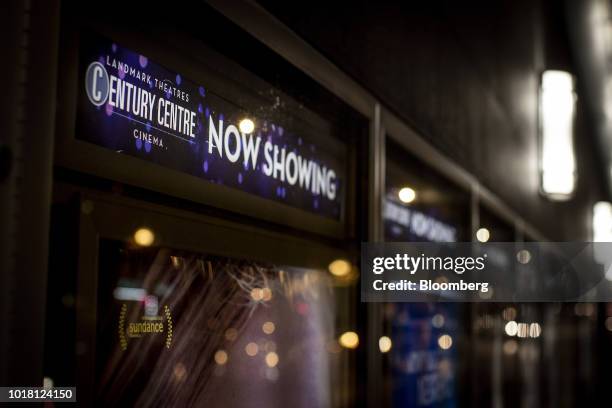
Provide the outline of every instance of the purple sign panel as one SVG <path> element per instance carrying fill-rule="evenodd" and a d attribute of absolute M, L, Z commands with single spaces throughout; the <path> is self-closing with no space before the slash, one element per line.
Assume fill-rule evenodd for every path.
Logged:
<path fill-rule="evenodd" d="M 137 157 L 200 178 L 204 181 L 224 185 L 334 219 L 339 219 L 342 211 L 345 159 L 326 148 L 330 142 L 316 143 L 312 129 L 290 127 L 295 123 L 305 122 L 288 120 L 292 114 L 252 114 L 275 110 L 260 106 L 248 107 L 208 88 L 206 84 L 196 84 L 156 63 L 145 56 L 96 35 L 83 35 L 80 57 L 80 79 L 77 122 L 77 138 L 123 154 Z M 216 90 L 224 88 L 216 83 Z"/>

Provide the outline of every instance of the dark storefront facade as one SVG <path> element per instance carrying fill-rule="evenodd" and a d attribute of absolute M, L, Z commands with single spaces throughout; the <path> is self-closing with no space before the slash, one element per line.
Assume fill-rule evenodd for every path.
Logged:
<path fill-rule="evenodd" d="M 605 197 L 604 181 L 587 158 L 592 147 L 586 138 L 576 138 L 580 169 L 575 201 L 549 204 L 537 190 L 537 72 L 547 64 L 571 64 L 571 59 L 556 49 L 548 62 L 540 55 L 546 47 L 542 38 L 513 65 L 502 57 L 470 61 L 470 51 L 492 46 L 481 38 L 494 28 L 479 26 L 478 16 L 465 10 L 457 17 L 445 16 L 446 26 L 410 28 L 444 6 L 332 5 L 317 25 L 304 6 L 269 2 L 212 1 L 169 4 L 160 10 L 148 4 L 123 4 L 120 10 L 76 2 L 37 4 L 9 10 L 16 16 L 28 15 L 27 42 L 13 54 L 29 51 L 28 75 L 41 81 L 13 91 L 29 102 L 23 109 L 41 120 L 23 127 L 20 134 L 47 141 L 28 148 L 26 139 L 13 139 L 16 161 L 32 163 L 30 168 L 6 176 L 6 214 L 17 209 L 33 216 L 6 219 L 4 268 L 18 272 L 3 278 L 6 334 L 0 357 L 6 362 L 0 384 L 52 381 L 55 386 L 77 386 L 79 406 L 350 407 L 577 406 L 578 401 L 597 402 L 601 390 L 593 385 L 604 371 L 597 357 L 611 336 L 600 328 L 609 311 L 604 304 L 551 304 L 361 303 L 358 268 L 361 242 L 419 242 L 591 240 L 587 219 L 594 203 Z M 513 17 L 530 16 L 530 32 L 517 34 L 522 45 L 545 31 L 556 36 L 555 28 L 544 24 L 548 2 L 523 2 L 514 8 L 503 2 Z M 341 26 L 330 28 L 345 7 L 358 8 Z M 374 30 L 362 38 L 359 18 L 369 18 Z M 434 52 L 422 41 L 429 29 L 436 32 Z M 512 334 L 510 323 L 528 325 L 528 335 Z M 380 39 L 394 34 L 412 39 L 408 45 Z M 587 134 L 583 112 L 578 112 L 578 134 Z M 37 186 L 19 195 L 17 179 Z M 455 28 L 471 26 L 454 39 Z M 518 88 L 532 99 L 519 101 Z M 494 77 L 497 63 L 505 76 Z M 543 325 L 558 329 L 541 333 Z"/>
<path fill-rule="evenodd" d="M 56 335 L 55 325 L 47 326 L 47 368 L 54 381 L 77 383 L 81 402 L 103 406 L 131 405 L 284 406 L 297 397 L 303 406 L 329 406 L 335 401 L 354 405 L 355 353 L 342 352 L 336 341 L 337 333 L 358 332 L 355 266 L 363 216 L 355 198 L 367 191 L 357 165 L 367 142 L 368 120 L 238 28 L 209 5 L 190 5 L 197 20 L 180 27 L 169 23 L 168 32 L 136 32 L 130 27 L 139 10 L 125 10 L 124 18 L 88 12 L 78 5 L 62 7 L 61 60 L 74 69 L 60 76 L 59 95 L 66 96 L 60 116 L 56 149 L 57 176 L 54 188 L 52 241 L 58 243 L 57 258 L 51 256 L 50 281 L 62 282 L 48 295 L 53 312 L 46 319 L 66 322 L 66 331 L 77 333 L 72 342 Z M 74 344 L 78 346 L 73 366 L 62 364 L 65 355 L 51 351 Z M 337 278 L 325 272 L 332 262 L 350 271 Z M 224 54 L 228 37 L 241 46 Z M 150 20 L 154 27 L 164 26 L 167 16 Z M 65 259 L 78 259 L 77 264 L 67 265 Z"/>

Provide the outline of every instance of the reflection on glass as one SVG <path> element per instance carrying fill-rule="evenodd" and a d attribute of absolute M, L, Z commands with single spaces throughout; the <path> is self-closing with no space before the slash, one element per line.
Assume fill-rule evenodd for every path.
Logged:
<path fill-rule="evenodd" d="M 239 128 L 242 133 L 247 134 L 251 134 L 254 130 L 255 126 L 254 122 L 251 119 L 247 118 L 243 118 L 239 123 Z"/>
<path fill-rule="evenodd" d="M 329 350 L 329 343 L 335 339 L 333 328 L 334 318 L 330 275 L 326 273 L 288 267 L 283 268 L 247 261 L 178 252 L 168 249 L 146 248 L 127 250 L 117 243 L 103 242 L 101 270 L 106 272 L 99 289 L 97 357 L 97 392 L 100 406 L 176 406 L 239 407 L 328 406 L 330 402 L 330 372 L 336 354 Z"/>
<path fill-rule="evenodd" d="M 384 336 L 379 339 L 379 348 L 384 359 L 386 396 L 387 404 L 394 407 L 454 407 L 459 404 L 460 366 L 465 361 L 460 361 L 459 344 L 464 341 L 463 327 L 466 323 L 462 305 L 437 303 L 389 303 L 384 306 Z M 469 197 L 446 179 L 390 141 L 388 148 L 386 190 L 383 212 L 385 242 L 459 242 L 468 239 Z"/>
<path fill-rule="evenodd" d="M 457 359 L 453 339 L 458 323 L 455 304 L 404 303 L 387 304 L 386 313 L 391 325 L 393 346 L 389 354 L 392 377 L 392 399 L 394 407 L 415 406 L 432 406 L 441 407 L 454 406 L 456 395 L 456 365 Z M 443 320 L 444 324 L 437 328 L 431 323 L 435 320 L 438 324 Z"/>
<path fill-rule="evenodd" d="M 347 261 L 343 259 L 337 259 L 330 263 L 328 268 L 331 274 L 338 277 L 343 277 L 348 275 L 351 271 L 351 264 Z"/>
<path fill-rule="evenodd" d="M 339 344 L 343 347 L 347 348 L 348 349 L 354 349 L 358 347 L 359 343 L 359 338 L 358 334 L 352 331 L 349 331 L 342 334 L 339 339 Z"/>
<path fill-rule="evenodd" d="M 486 228 L 482 227 L 478 229 L 476 233 L 476 237 L 478 241 L 484 243 L 490 240 L 490 231 Z"/>
<path fill-rule="evenodd" d="M 155 237 L 154 233 L 148 228 L 143 227 L 136 230 L 133 237 L 134 241 L 137 245 L 146 247 L 150 246 L 154 243 Z"/>

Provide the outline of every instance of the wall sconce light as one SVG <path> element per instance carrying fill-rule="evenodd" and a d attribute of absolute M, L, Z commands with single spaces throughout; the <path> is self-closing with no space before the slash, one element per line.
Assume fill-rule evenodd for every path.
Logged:
<path fill-rule="evenodd" d="M 601 201 L 594 204 L 593 211 L 592 225 L 593 231 L 593 242 L 612 242 L 612 203 L 603 201 Z"/>
<path fill-rule="evenodd" d="M 574 90 L 574 81 L 572 75 L 567 72 L 555 70 L 549 70 L 542 73 L 539 103 L 540 169 L 540 185 L 542 193 L 552 200 L 564 201 L 570 199 L 574 191 L 576 179 L 576 165 L 573 139 L 576 96 Z"/>
<path fill-rule="evenodd" d="M 601 201 L 594 204 L 592 218 L 592 228 L 594 247 L 594 255 L 595 261 L 604 264 L 606 269 L 605 275 L 606 279 L 612 281 L 612 266 L 610 263 L 609 244 L 599 245 L 596 243 L 608 243 L 612 242 L 612 203 L 603 201 Z"/>

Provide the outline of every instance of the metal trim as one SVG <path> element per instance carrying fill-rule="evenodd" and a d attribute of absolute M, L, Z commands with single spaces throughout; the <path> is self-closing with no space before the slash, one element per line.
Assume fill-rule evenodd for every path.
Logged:
<path fill-rule="evenodd" d="M 382 125 L 387 129 L 394 139 L 416 156 L 460 186 L 469 191 L 476 189 L 480 201 L 496 214 L 517 228 L 521 228 L 524 234 L 535 240 L 542 241 L 549 240 L 537 228 L 527 222 L 496 195 L 478 182 L 477 178 L 438 150 L 426 141 L 411 127 L 382 105 L 373 95 L 351 78 L 294 32 L 261 6 L 252 1 L 230 0 L 206 0 L 210 5 L 226 17 L 276 52 L 337 96 L 350 106 L 371 120 L 375 119 L 376 106 L 381 106 Z M 372 207 L 377 205 L 371 201 Z"/>
<path fill-rule="evenodd" d="M 308 75 L 367 118 L 372 119 L 374 112 L 373 106 L 377 103 L 373 95 L 372 95 L 289 28 L 259 5 L 252 1 L 230 0 L 208 0 L 207 3 L 233 22 Z"/>

